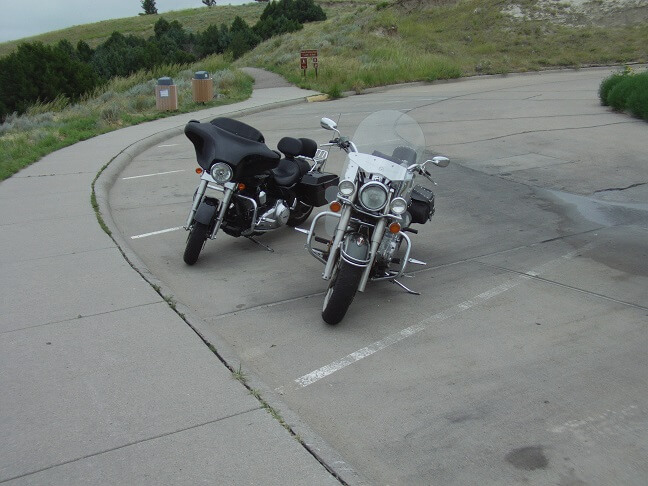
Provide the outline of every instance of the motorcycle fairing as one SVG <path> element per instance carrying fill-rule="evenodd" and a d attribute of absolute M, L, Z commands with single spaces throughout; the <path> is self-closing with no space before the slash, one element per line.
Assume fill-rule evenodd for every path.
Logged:
<path fill-rule="evenodd" d="M 197 160 L 201 168 L 208 172 L 213 163 L 217 161 L 225 162 L 232 166 L 235 179 L 239 179 L 243 176 L 257 174 L 276 167 L 281 156 L 270 149 L 263 143 L 248 139 L 223 129 L 211 123 L 203 123 L 191 120 L 185 127 L 184 133 L 194 145 Z"/>

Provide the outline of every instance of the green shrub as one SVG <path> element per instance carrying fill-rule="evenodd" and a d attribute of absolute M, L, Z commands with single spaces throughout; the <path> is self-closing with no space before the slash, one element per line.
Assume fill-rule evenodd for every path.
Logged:
<path fill-rule="evenodd" d="M 609 106 L 618 111 L 628 111 L 635 116 L 648 121 L 648 71 L 636 73 L 626 66 L 624 71 L 614 74 L 603 81 L 600 86 L 599 91 L 599 96 L 603 105 Z"/>
<path fill-rule="evenodd" d="M 635 116 L 648 121 L 648 72 L 636 77 L 635 89 L 629 96 L 627 102 L 627 109 Z"/>
<path fill-rule="evenodd" d="M 616 73 L 611 76 L 603 80 L 600 85 L 599 90 L 599 97 L 603 106 L 609 106 L 608 96 L 610 91 L 619 83 L 624 79 L 624 73 Z"/>

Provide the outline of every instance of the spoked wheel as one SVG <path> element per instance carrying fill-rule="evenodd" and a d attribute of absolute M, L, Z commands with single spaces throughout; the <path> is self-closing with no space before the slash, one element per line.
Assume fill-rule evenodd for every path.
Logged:
<path fill-rule="evenodd" d="M 286 224 L 291 227 L 297 226 L 307 220 L 313 210 L 313 206 L 308 205 L 300 201 L 299 200 L 295 209 L 290 211 L 290 216 Z"/>
<path fill-rule="evenodd" d="M 340 259 L 336 274 L 332 279 L 324 299 L 322 315 L 323 320 L 327 323 L 333 325 L 338 323 L 342 320 L 354 298 L 360 282 L 364 268 L 354 266 Z"/>
<path fill-rule="evenodd" d="M 186 264 L 193 265 L 197 260 L 207 238 L 208 230 L 208 226 L 194 221 L 194 223 L 189 234 L 183 258 Z"/>

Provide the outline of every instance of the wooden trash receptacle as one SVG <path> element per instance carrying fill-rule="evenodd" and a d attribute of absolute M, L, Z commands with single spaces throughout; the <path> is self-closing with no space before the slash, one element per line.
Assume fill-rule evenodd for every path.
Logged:
<path fill-rule="evenodd" d="M 156 106 L 159 111 L 173 111 L 178 110 L 178 101 L 177 86 L 173 84 L 173 80 L 168 77 L 158 78 L 156 86 Z"/>
<path fill-rule="evenodd" d="M 207 71 L 197 71 L 192 79 L 192 90 L 194 102 L 203 103 L 211 101 L 214 96 L 213 80 Z"/>

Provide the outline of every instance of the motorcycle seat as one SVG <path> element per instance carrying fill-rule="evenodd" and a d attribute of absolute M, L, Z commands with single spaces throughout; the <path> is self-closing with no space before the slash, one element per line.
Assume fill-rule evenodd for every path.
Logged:
<path fill-rule="evenodd" d="M 298 182 L 310 169 L 310 165 L 304 160 L 294 158 L 299 155 L 304 155 L 304 145 L 302 140 L 290 137 L 284 137 L 279 142 L 277 148 L 285 157 L 280 160 L 278 166 L 271 171 L 277 184 L 281 186 L 288 187 Z M 309 152 L 311 147 L 306 147 Z"/>

